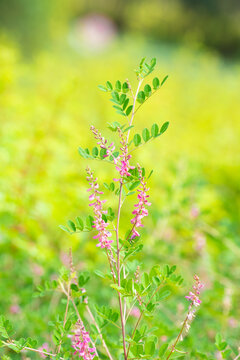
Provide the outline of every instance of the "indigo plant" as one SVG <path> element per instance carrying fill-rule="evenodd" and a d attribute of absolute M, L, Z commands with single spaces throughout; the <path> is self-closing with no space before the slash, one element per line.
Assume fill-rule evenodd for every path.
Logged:
<path fill-rule="evenodd" d="M 18 353 L 34 352 L 36 356 L 43 358 L 68 359 L 125 359 L 172 359 L 178 357 L 183 358 L 187 355 L 178 349 L 178 345 L 186 335 L 201 303 L 200 292 L 203 286 L 198 276 L 194 276 L 193 290 L 186 297 L 189 307 L 177 336 L 171 343 L 160 342 L 146 319 L 150 319 L 158 309 L 158 304 L 171 295 L 171 290 L 182 285 L 183 279 L 176 271 L 176 265 L 154 265 L 149 272 L 142 272 L 140 265 L 135 266 L 134 258 L 143 250 L 143 240 L 141 236 L 141 229 L 144 225 L 144 218 L 149 215 L 150 206 L 148 180 L 152 173 L 146 171 L 142 164 L 135 163 L 133 155 L 136 150 L 151 141 L 156 140 L 167 131 L 169 123 L 165 122 L 160 128 L 155 122 L 150 129 L 144 128 L 141 135 L 137 133 L 133 134 L 135 116 L 146 101 L 159 91 L 167 79 L 166 75 L 161 82 L 158 77 L 154 77 L 150 85 L 144 81 L 154 71 L 156 64 L 155 57 L 148 64 L 144 57 L 136 71 L 137 85 L 135 92 L 128 79 L 122 83 L 117 79 L 114 87 L 110 81 L 98 87 L 109 95 L 114 108 L 121 117 L 122 121 L 112 123 L 108 126 L 115 136 L 115 142 L 108 141 L 94 125 L 89 129 L 97 144 L 92 150 L 79 148 L 79 154 L 85 159 L 111 163 L 113 169 L 113 177 L 110 183 L 102 184 L 88 165 L 86 169 L 86 178 L 88 183 L 89 203 L 91 214 L 84 220 L 78 216 L 74 221 L 69 220 L 67 226 L 59 226 L 69 234 L 85 231 L 94 233 L 92 238 L 109 265 L 109 272 L 105 274 L 96 269 L 96 274 L 105 279 L 111 289 L 111 297 L 116 297 L 118 306 L 107 305 L 100 307 L 97 303 L 93 309 L 88 302 L 88 296 L 85 286 L 90 277 L 88 272 L 76 272 L 70 249 L 69 256 L 69 267 L 61 270 L 57 280 L 48 281 L 42 286 L 38 286 L 38 295 L 43 296 L 49 291 L 60 292 L 65 298 L 65 312 L 54 321 L 49 323 L 52 328 L 52 344 L 48 343 L 38 345 L 36 340 L 29 338 L 14 339 L 12 325 L 2 316 L 0 320 L 1 345 Z M 128 225 L 129 230 L 124 234 L 121 227 L 121 212 L 130 196 L 135 198 L 135 204 L 131 211 L 131 219 Z M 215 342 L 223 357 L 230 355 L 231 350 L 219 334 Z M 107 206 L 102 189 L 103 185 L 112 195 L 112 206 Z M 199 359 L 214 359 L 199 352 L 195 357 Z M 113 329 L 117 335 L 115 343 L 109 339 Z M 133 313 L 136 320 L 134 325 L 128 320 Z M 9 359 L 8 355 L 4 355 L 2 359 Z M 116 304 L 114 300 L 109 304 Z"/>

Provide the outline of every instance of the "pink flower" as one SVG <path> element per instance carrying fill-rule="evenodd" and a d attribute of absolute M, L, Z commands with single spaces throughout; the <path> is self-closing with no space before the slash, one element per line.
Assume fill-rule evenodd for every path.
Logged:
<path fill-rule="evenodd" d="M 14 304 L 10 306 L 9 310 L 11 314 L 16 314 L 20 313 L 21 310 L 18 304 Z"/>
<path fill-rule="evenodd" d="M 85 329 L 83 324 L 80 324 L 79 322 L 75 325 L 77 325 L 74 335 L 72 337 L 72 346 L 75 350 L 74 355 L 78 354 L 79 358 L 81 357 L 85 360 L 92 360 L 96 355 L 96 351 L 95 347 L 91 347 L 90 345 L 91 341 L 89 334 Z"/>
<path fill-rule="evenodd" d="M 200 212 L 198 207 L 196 206 L 192 206 L 191 210 L 190 211 L 190 217 L 193 219 L 195 219 L 199 216 Z"/>
<path fill-rule="evenodd" d="M 143 227 L 142 221 L 142 217 L 143 218 L 148 215 L 148 211 L 145 206 L 150 206 L 151 204 L 148 200 L 149 195 L 147 195 L 147 190 L 148 192 L 149 188 L 146 188 L 146 182 L 144 181 L 144 177 L 142 177 L 142 171 L 139 165 L 138 168 L 138 172 L 139 170 L 141 184 L 139 189 L 137 190 L 138 192 L 137 199 L 138 197 L 138 203 L 134 205 L 136 209 L 131 213 L 136 216 L 132 219 L 131 218 L 131 222 L 133 225 L 131 239 L 133 239 L 138 236 L 140 236 L 140 235 L 136 229 L 136 228 L 141 227 Z"/>
<path fill-rule="evenodd" d="M 131 176 L 131 174 L 129 171 L 130 169 L 134 169 L 134 166 L 131 166 L 129 163 L 130 158 L 131 160 L 131 155 L 128 154 L 128 149 L 127 140 L 124 136 L 120 128 L 118 128 L 118 130 L 120 138 L 120 142 L 122 146 L 120 149 L 121 150 L 121 154 L 116 158 L 115 157 L 114 162 L 116 166 L 116 170 L 119 172 L 121 179 L 115 179 L 113 180 L 122 182 L 122 178 L 126 176 Z"/>
<path fill-rule="evenodd" d="M 133 308 L 130 313 L 131 316 L 138 318 L 141 314 L 141 313 L 138 307 L 133 307 Z"/>
<path fill-rule="evenodd" d="M 48 343 L 43 343 L 43 345 L 37 349 L 40 351 L 45 352 L 49 352 L 50 350 Z M 44 353 L 40 353 L 40 357 L 42 358 L 46 358 L 48 356 L 44 355 Z"/>
<path fill-rule="evenodd" d="M 97 239 L 98 239 L 99 243 L 100 244 L 97 244 L 98 247 L 110 249 L 111 247 L 111 243 L 114 241 L 107 239 L 111 236 L 110 232 L 106 230 L 108 223 L 106 223 L 101 216 L 107 212 L 103 210 L 103 203 L 105 203 L 105 200 L 100 200 L 100 196 L 99 195 L 103 194 L 103 192 L 98 190 L 99 186 L 97 182 L 97 178 L 93 178 L 93 174 L 89 168 L 86 169 L 88 175 L 87 179 L 91 187 L 87 190 L 92 192 L 93 193 L 89 196 L 89 200 L 92 202 L 88 205 L 93 207 L 94 215 L 94 223 L 93 228 L 94 228 L 99 232 L 92 238 Z"/>
<path fill-rule="evenodd" d="M 200 301 L 199 296 L 201 288 L 203 288 L 204 285 L 201 283 L 199 278 L 196 274 L 194 277 L 195 281 L 195 285 L 193 287 L 193 291 L 194 292 L 190 291 L 188 296 L 185 296 L 186 299 L 191 302 L 193 306 L 198 307 L 201 303 L 201 299 Z"/>
<path fill-rule="evenodd" d="M 200 291 L 203 287 L 204 286 L 200 281 L 199 277 L 196 274 L 194 277 L 195 281 L 195 285 L 193 287 L 193 291 L 190 291 L 188 296 L 185 296 L 186 299 L 191 302 L 188 309 L 188 313 L 186 318 L 184 322 L 184 332 L 187 333 L 189 331 L 191 323 L 193 320 L 195 316 L 196 311 L 195 307 L 196 308 L 201 304 L 201 300 L 199 298 Z M 180 339 L 181 340 L 183 340 L 183 334 L 182 332 Z"/>
<path fill-rule="evenodd" d="M 107 157 L 111 155 L 114 157 L 113 154 L 114 149 L 115 151 L 115 147 L 113 142 L 109 145 L 107 145 L 107 141 L 101 134 L 94 126 L 91 126 L 90 130 L 93 132 L 95 139 L 99 140 L 98 141 L 97 144 L 100 145 L 100 148 L 105 149 L 106 149 L 106 155 L 103 157 Z"/>

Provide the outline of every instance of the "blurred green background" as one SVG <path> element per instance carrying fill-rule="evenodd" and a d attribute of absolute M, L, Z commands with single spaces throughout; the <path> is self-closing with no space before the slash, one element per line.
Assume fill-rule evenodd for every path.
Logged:
<path fill-rule="evenodd" d="M 66 254 L 69 247 L 73 247 L 75 264 L 81 269 L 104 269 L 105 259 L 89 235 L 69 236 L 58 228 L 58 224 L 65 224 L 68 219 L 88 213 L 85 174 L 86 161 L 79 157 L 76 148 L 95 145 L 89 130 L 91 124 L 102 129 L 111 121 L 119 121 L 104 93 L 99 92 L 97 85 L 106 81 L 123 80 L 127 77 L 136 85 L 134 69 L 143 56 L 156 57 L 158 62 L 156 76 L 163 77 L 168 73 L 169 79 L 159 94 L 146 103 L 136 117 L 136 129 L 140 130 L 156 121 L 159 125 L 170 120 L 170 127 L 165 135 L 136 154 L 137 160 L 149 170 L 155 169 L 150 181 L 152 206 L 142 234 L 145 239 L 143 268 L 149 269 L 154 263 L 176 265 L 185 279 L 185 286 L 171 299 L 165 302 L 154 320 L 159 338 L 164 341 L 175 336 L 187 305 L 184 296 L 191 284 L 193 274 L 198 273 L 206 285 L 203 295 L 203 304 L 188 336 L 183 343 L 183 349 L 196 349 L 214 353 L 214 339 L 216 332 L 221 332 L 237 352 L 240 337 L 239 315 L 240 243 L 239 239 L 240 187 L 240 97 L 240 8 L 239 1 L 209 0 L 147 0 L 143 1 L 105 0 L 94 1 L 60 0 L 0 0 L 0 159 L 1 164 L 0 195 L 0 312 L 6 314 L 14 323 L 17 336 L 39 336 L 44 341 L 49 341 L 47 322 L 62 310 L 57 297 L 33 298 L 32 293 L 43 278 L 54 278 L 62 264 L 66 263 Z M 108 300 L 109 292 L 103 289 L 101 279 L 93 279 L 94 286 L 88 285 L 92 298 L 103 304 Z M 91 162 L 102 180 L 107 180 L 110 169 Z M 124 210 L 123 234 L 129 223 L 129 214 Z M 14 355 L 18 359 L 26 359 L 25 355 Z M 105 136 L 112 137 L 111 133 L 106 129 Z M 102 290 L 95 293 L 96 285 Z"/>

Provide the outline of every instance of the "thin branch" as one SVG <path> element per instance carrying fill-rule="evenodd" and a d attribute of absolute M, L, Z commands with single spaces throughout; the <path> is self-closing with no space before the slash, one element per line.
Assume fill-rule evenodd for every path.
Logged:
<path fill-rule="evenodd" d="M 113 359 L 106 344 L 99 327 L 95 320 L 95 319 L 88 305 L 86 305 L 86 308 L 91 319 L 96 327 L 100 338 L 108 356 L 110 360 L 114 360 Z"/>
<path fill-rule="evenodd" d="M 44 351 L 45 350 L 36 349 L 28 347 L 24 347 L 21 351 L 26 350 L 35 352 L 41 354 L 52 357 L 55 357 L 59 354 L 54 354 Z M 4 342 L 3 340 L 3 344 L 6 346 L 8 346 L 12 344 L 13 345 L 17 345 L 13 342 L 15 341 L 9 342 Z M 65 359 L 61 357 L 60 357 L 59 359 Z"/>
<path fill-rule="evenodd" d="M 133 339 L 139 324 L 144 314 L 144 311 L 146 310 L 143 310 L 140 315 L 137 321 L 131 337 L 131 339 Z M 156 294 L 164 284 L 163 282 L 162 285 L 161 283 L 153 293 L 149 300 L 145 306 L 146 308 Z M 127 357 L 128 355 L 130 350 L 131 344 L 132 343 L 129 343 L 127 351 Z"/>
<path fill-rule="evenodd" d="M 71 282 L 70 280 L 68 284 L 67 295 L 66 293 L 67 297 L 67 302 L 65 312 L 63 324 L 63 328 L 64 328 L 66 323 L 68 310 L 69 306 L 70 294 L 70 288 Z M 61 349 L 61 347 L 62 341 L 63 333 L 62 333 L 60 342 L 57 350 L 57 353 L 58 355 Z"/>
<path fill-rule="evenodd" d="M 70 295 L 69 298 L 71 301 L 77 315 L 79 321 L 82 327 L 83 326 L 84 326 L 83 322 L 80 315 L 77 307 L 75 303 L 73 298 Z M 67 296 L 67 292 L 64 287 L 62 283 L 60 281 L 60 285 L 64 294 Z M 94 348 L 95 348 L 96 354 L 99 358 L 98 354 L 97 349 L 96 350 L 95 345 L 91 338 L 90 339 L 91 343 Z"/>
<path fill-rule="evenodd" d="M 120 187 L 119 197 L 118 206 L 118 210 L 117 221 L 116 232 L 117 252 L 117 276 L 118 286 L 122 285 L 121 284 L 120 273 L 120 257 L 119 238 L 119 230 L 120 216 L 121 202 L 122 188 L 123 184 L 121 182 Z M 125 360 L 127 360 L 126 344 L 125 337 L 125 324 L 122 306 L 122 301 L 121 296 L 119 292 L 117 292 L 118 294 L 119 307 L 120 311 L 121 325 L 122 332 L 123 344 L 124 356 Z"/>
<path fill-rule="evenodd" d="M 120 217 L 121 209 L 121 202 L 123 185 L 122 180 L 120 184 L 119 199 L 118 203 L 117 220 L 116 232 L 117 254 L 117 278 L 118 286 L 122 285 L 121 284 L 120 271 L 120 254 L 119 233 Z M 127 360 L 126 340 L 125 339 L 125 321 L 123 311 L 121 294 L 118 291 L 118 297 L 120 313 L 122 331 L 123 345 L 124 355 L 124 359 Z M 141 85 L 143 80 L 139 80 L 138 86 L 133 101 L 133 105 L 131 118 L 128 125 L 130 127 L 127 133 L 126 139 L 126 143 L 128 143 L 131 127 L 131 126 L 133 122 L 136 103 L 137 96 Z"/>
<path fill-rule="evenodd" d="M 70 299 L 72 303 L 78 317 L 78 321 L 79 320 L 81 325 L 83 325 L 83 322 L 80 315 L 76 305 L 73 299 L 72 298 L 71 296 Z M 96 354 L 99 358 L 99 356 L 97 350 L 94 343 L 90 337 L 90 339 L 91 343 L 94 348 L 95 348 Z"/>
<path fill-rule="evenodd" d="M 180 339 L 187 322 L 193 305 L 193 303 L 191 303 L 189 307 L 189 309 L 187 315 L 185 319 L 178 335 L 175 341 L 169 354 L 166 359 L 167 360 L 171 357 L 172 353 L 175 351 L 175 347 L 176 347 L 179 340 Z"/>
<path fill-rule="evenodd" d="M 130 315 L 133 308 L 136 303 L 137 300 L 133 300 L 133 303 L 128 312 L 125 320 L 125 324 L 127 322 L 128 318 Z"/>
<path fill-rule="evenodd" d="M 152 97 L 159 89 L 160 91 L 161 86 L 153 92 L 151 94 L 142 104 L 140 104 L 136 110 L 134 116 L 136 114 L 139 109 L 140 109 L 142 105 L 146 103 L 146 101 Z"/>
<path fill-rule="evenodd" d="M 45 355 L 53 357 L 55 357 L 58 355 L 56 354 L 52 354 L 41 350 L 35 349 L 28 347 L 26 347 L 22 350 L 27 350 L 31 351 Z M 60 359 L 65 359 L 61 357 L 60 357 Z"/>

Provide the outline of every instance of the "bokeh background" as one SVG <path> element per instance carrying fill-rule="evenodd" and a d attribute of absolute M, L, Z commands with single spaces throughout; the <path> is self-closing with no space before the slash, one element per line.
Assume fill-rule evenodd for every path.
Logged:
<path fill-rule="evenodd" d="M 161 78 L 168 74 L 169 78 L 159 94 L 144 105 L 136 118 L 136 129 L 140 131 L 155 122 L 159 124 L 170 120 L 170 127 L 162 137 L 137 153 L 137 160 L 149 170 L 155 169 L 150 181 L 152 202 L 151 215 L 146 221 L 142 235 L 145 239 L 143 268 L 149 269 L 154 263 L 176 265 L 185 279 L 184 287 L 171 299 L 163 303 L 155 318 L 156 333 L 163 342 L 174 337 L 187 307 L 184 297 L 191 284 L 193 275 L 197 272 L 206 284 L 201 308 L 189 335 L 182 344 L 183 348 L 215 353 L 214 340 L 216 332 L 221 332 L 237 352 L 240 335 L 239 315 L 240 243 L 239 237 L 240 189 L 240 5 L 238 0 L 110 0 L 10 0 L 0 0 L 0 164 L 0 311 L 13 321 L 17 336 L 40 337 L 42 342 L 50 340 L 48 321 L 53 319 L 63 306 L 58 296 L 52 295 L 42 298 L 33 298 L 35 287 L 45 279 L 54 278 L 62 265 L 66 263 L 66 255 L 70 246 L 73 250 L 75 262 L 80 269 L 105 269 L 105 260 L 89 234 L 70 236 L 59 229 L 59 225 L 76 216 L 88 214 L 85 174 L 86 161 L 79 157 L 77 147 L 95 146 L 89 130 L 91 124 L 104 129 L 109 121 L 119 121 L 106 95 L 97 89 L 97 85 L 107 81 L 124 80 L 128 77 L 136 85 L 134 70 L 142 57 L 157 57 L 157 70 L 155 74 Z M 109 300 L 109 292 L 103 288 L 102 280 L 95 277 L 88 288 L 92 298 L 102 304 Z M 107 181 L 110 168 L 92 163 L 101 178 Z M 123 230 L 127 229 L 130 217 L 125 208 L 123 215 Z M 25 359 L 24 355 L 10 353 L 11 358 Z M 105 136 L 112 137 L 111 133 L 106 129 Z M 142 262 L 143 256 L 135 260 Z"/>

